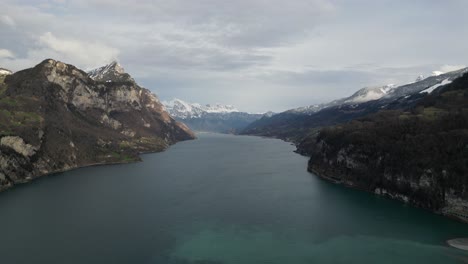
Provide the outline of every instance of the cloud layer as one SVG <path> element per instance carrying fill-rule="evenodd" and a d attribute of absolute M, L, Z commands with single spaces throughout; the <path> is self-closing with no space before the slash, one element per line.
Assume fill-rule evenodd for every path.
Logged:
<path fill-rule="evenodd" d="M 202 103 L 228 103 L 249 111 L 284 110 L 288 108 L 321 102 L 348 95 L 361 87 L 411 81 L 420 74 L 428 74 L 434 70 L 447 71 L 467 65 L 468 55 L 465 51 L 468 41 L 468 18 L 463 12 L 468 9 L 468 2 L 460 0 L 436 1 L 368 0 L 291 0 L 286 2 L 277 0 L 245 0 L 227 1 L 205 0 L 183 1 L 143 0 L 139 1 L 83 0 L 16 1 L 5 0 L 0 11 L 0 66 L 14 70 L 30 67 L 49 57 L 71 63 L 85 69 L 96 68 L 116 58 L 142 84 L 156 92 L 163 100 L 175 97 Z"/>

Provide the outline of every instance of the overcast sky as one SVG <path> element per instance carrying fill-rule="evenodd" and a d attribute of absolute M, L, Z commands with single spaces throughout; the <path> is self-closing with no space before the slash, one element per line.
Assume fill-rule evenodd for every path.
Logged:
<path fill-rule="evenodd" d="M 34 66 L 47 57 L 60 60 L 86 70 L 103 65 L 116 58 L 139 84 L 154 91 L 163 101 L 176 97 L 191 102 L 232 104 L 243 110 L 255 112 L 270 110 L 276 111 L 323 102 L 346 96 L 363 87 L 393 83 L 400 84 L 414 80 L 420 74 L 427 75 L 436 70 L 449 71 L 468 65 L 468 0 L 454 0 L 265 0 L 90 0 L 2 0 L 0 11 L 0 67 L 18 70 Z"/>

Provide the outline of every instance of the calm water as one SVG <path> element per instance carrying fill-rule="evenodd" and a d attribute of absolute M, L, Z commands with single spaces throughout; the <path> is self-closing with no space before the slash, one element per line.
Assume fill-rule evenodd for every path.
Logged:
<path fill-rule="evenodd" d="M 142 163 L 85 168 L 45 178 L 0 194 L 0 262 L 9 264 L 34 263 L 92 263 L 225 264 L 366 263 L 464 263 L 468 261 L 468 253 L 444 246 L 448 238 L 468 236 L 468 226 L 393 201 L 328 183 L 306 172 L 307 159 L 292 152 L 294 147 L 278 140 L 224 135 L 200 134 L 198 140 L 180 143 L 163 153 L 144 155 Z"/>

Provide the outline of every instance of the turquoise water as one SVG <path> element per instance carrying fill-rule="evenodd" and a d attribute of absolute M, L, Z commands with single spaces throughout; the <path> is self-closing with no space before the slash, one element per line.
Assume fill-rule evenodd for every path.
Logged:
<path fill-rule="evenodd" d="M 147 263 L 170 264 L 240 264 L 364 263 L 468 263 L 468 253 L 445 246 L 446 239 L 468 236 L 468 226 L 401 203 L 326 182 L 306 171 L 307 158 L 293 153 L 294 147 L 280 140 L 200 133 L 198 140 L 179 143 L 162 153 L 144 155 L 142 163 L 85 168 L 44 178 L 0 194 L 0 263 Z"/>

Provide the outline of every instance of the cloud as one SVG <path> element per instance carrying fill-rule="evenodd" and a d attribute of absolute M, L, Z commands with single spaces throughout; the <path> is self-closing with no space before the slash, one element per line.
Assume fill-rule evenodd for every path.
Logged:
<path fill-rule="evenodd" d="M 10 59 L 15 57 L 14 54 L 10 51 L 6 49 L 0 49 L 0 58 L 10 58 Z"/>
<path fill-rule="evenodd" d="M 3 24 L 13 27 L 17 24 L 15 22 L 10 16 L 6 15 L 4 15 L 0 17 L 0 20 Z"/>
<path fill-rule="evenodd" d="M 457 70 L 467 67 L 466 65 L 443 65 L 440 69 L 441 72 L 448 72 Z"/>
<path fill-rule="evenodd" d="M 147 1 L 138 1 L 124 0 L 120 1 L 102 0 L 88 1 L 73 1 L 76 8 L 88 12 L 90 7 L 96 10 L 101 14 L 123 17 L 128 20 L 153 24 L 155 22 L 175 25 L 193 32 L 209 32 L 211 41 L 227 44 L 231 46 L 246 46 L 253 47 L 278 45 L 286 42 L 296 37 L 301 37 L 320 23 L 321 19 L 333 13 L 334 7 L 331 1 L 325 0 L 290 0 L 286 6 L 282 0 L 241 0 L 220 2 L 216 0 L 207 0 L 187 1 L 181 0 L 167 1 L 163 0 Z"/>
<path fill-rule="evenodd" d="M 67 62 L 72 62 L 78 65 L 82 65 L 85 67 L 90 68 L 90 66 L 98 66 L 104 64 L 117 57 L 120 52 L 116 49 L 105 45 L 92 40 L 87 42 L 74 39 L 64 38 L 60 38 L 49 32 L 47 32 L 39 37 L 39 45 L 42 47 L 39 49 L 45 56 L 50 54 L 57 59 Z M 33 52 L 37 53 L 38 49 Z"/>
<path fill-rule="evenodd" d="M 361 87 L 413 81 L 420 74 L 427 76 L 434 70 L 449 71 L 467 64 L 468 55 L 465 51 L 468 41 L 468 18 L 463 12 L 468 9 L 468 1 L 457 1 L 355 0 L 291 0 L 286 3 L 281 0 L 243 0 L 229 1 L 207 0 L 138 0 L 48 0 L 44 1 L 22 0 L 5 0 L 0 11 L 0 48 L 10 52 L 0 57 L 0 66 L 16 70 L 32 66 L 49 56 L 86 69 L 97 67 L 117 57 L 128 72 L 141 83 L 159 94 L 162 99 L 180 98 L 201 103 L 220 102 L 234 104 L 239 108 L 258 112 L 268 110 L 279 111 L 291 107 L 323 102 L 350 94 Z"/>

